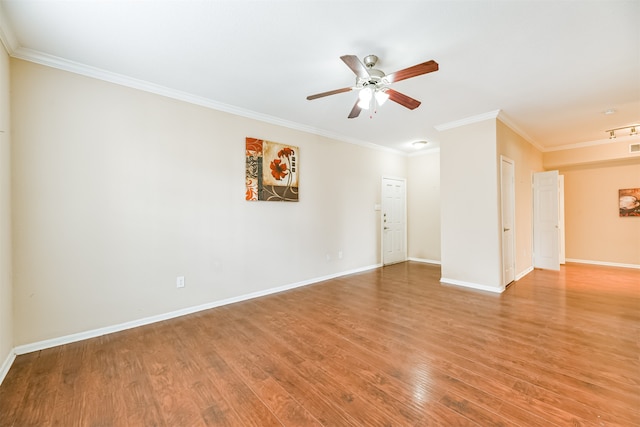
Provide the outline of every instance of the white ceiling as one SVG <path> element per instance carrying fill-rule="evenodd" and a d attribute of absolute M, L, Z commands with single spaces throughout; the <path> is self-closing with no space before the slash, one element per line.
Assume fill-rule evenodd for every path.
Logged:
<path fill-rule="evenodd" d="M 439 144 L 437 127 L 500 110 L 503 118 L 533 144 L 545 150 L 608 140 L 605 130 L 640 122 L 640 1 L 514 1 L 339 1 L 297 0 L 293 1 L 97 0 L 0 0 L 0 38 L 13 56 L 114 81 L 225 110 L 353 142 L 372 143 L 408 152 L 412 141 L 425 139 Z M 354 92 L 308 101 L 305 96 L 355 84 L 355 76 L 339 57 L 349 53 L 362 58 L 371 53 L 380 58 L 377 68 L 389 73 L 432 59 L 440 63 L 439 71 L 399 82 L 392 88 L 423 102 L 413 112 L 389 101 L 371 119 L 365 110 L 358 119 L 346 119 L 357 97 Z M 616 109 L 616 114 L 603 114 L 608 109 Z"/>

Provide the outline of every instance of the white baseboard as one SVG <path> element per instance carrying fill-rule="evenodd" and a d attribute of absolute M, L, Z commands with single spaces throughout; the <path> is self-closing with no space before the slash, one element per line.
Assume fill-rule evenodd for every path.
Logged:
<path fill-rule="evenodd" d="M 437 260 L 426 259 L 410 257 L 407 259 L 410 261 L 412 261 L 424 263 L 439 265 L 441 265 L 441 261 Z"/>
<path fill-rule="evenodd" d="M 588 260 L 574 259 L 567 258 L 566 260 L 567 262 L 587 264 L 596 265 L 627 268 L 640 269 L 640 264 L 631 264 L 617 263 L 601 261 Z"/>
<path fill-rule="evenodd" d="M 64 336 L 23 345 L 15 347 L 13 351 L 14 356 L 41 350 L 105 335 L 178 317 L 213 308 L 256 298 L 297 288 L 343 276 L 370 270 L 381 267 L 381 264 L 376 264 L 355 269 L 303 281 L 226 299 L 186 308 L 166 313 L 105 327 Z"/>
<path fill-rule="evenodd" d="M 15 360 L 16 356 L 15 350 L 11 350 L 3 363 L 0 367 L 0 385 L 1 385 L 5 378 L 10 368 Z"/>
<path fill-rule="evenodd" d="M 529 267 L 515 276 L 515 281 L 517 281 L 521 279 L 528 274 L 534 270 L 534 267 L 532 266 Z"/>
<path fill-rule="evenodd" d="M 461 281 L 460 280 L 450 279 L 442 277 L 440 280 L 441 283 L 446 284 L 464 287 L 495 293 L 500 293 L 504 292 L 505 288 L 504 286 L 497 288 L 492 286 L 477 284 L 477 283 Z"/>

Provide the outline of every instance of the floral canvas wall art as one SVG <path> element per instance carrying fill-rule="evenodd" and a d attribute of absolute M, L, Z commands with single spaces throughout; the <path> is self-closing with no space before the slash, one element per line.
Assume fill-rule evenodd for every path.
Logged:
<path fill-rule="evenodd" d="M 298 147 L 255 138 L 246 137 L 246 187 L 245 200 L 285 201 L 298 201 L 299 151 Z"/>

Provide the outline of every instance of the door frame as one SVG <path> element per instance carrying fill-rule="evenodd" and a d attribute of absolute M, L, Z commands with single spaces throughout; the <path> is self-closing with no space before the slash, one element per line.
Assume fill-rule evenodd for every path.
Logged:
<path fill-rule="evenodd" d="M 397 262 L 403 262 L 408 259 L 407 248 L 408 248 L 407 235 L 407 182 L 406 178 L 390 176 L 382 176 L 380 183 L 381 192 L 380 195 L 381 206 L 380 211 L 380 247 L 381 265 L 389 265 L 393 263 L 385 264 L 384 250 L 385 246 L 384 214 L 384 196 L 385 180 L 403 181 L 404 192 L 403 221 L 403 243 L 404 259 Z"/>

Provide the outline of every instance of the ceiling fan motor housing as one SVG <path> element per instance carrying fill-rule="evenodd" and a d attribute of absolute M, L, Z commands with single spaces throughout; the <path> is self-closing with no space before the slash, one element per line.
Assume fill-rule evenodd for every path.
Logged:
<path fill-rule="evenodd" d="M 377 62 L 379 58 L 375 55 L 369 55 L 365 57 L 364 57 L 363 61 L 365 66 L 368 68 L 372 68 Z"/>
<path fill-rule="evenodd" d="M 371 84 L 376 84 L 380 82 L 380 80 L 386 75 L 383 71 L 373 68 L 377 63 L 379 58 L 375 55 L 369 55 L 364 58 L 363 62 L 367 69 L 367 71 L 371 78 L 369 79 L 364 78 L 359 80 L 362 82 L 368 81 L 370 85 Z"/>
<path fill-rule="evenodd" d="M 379 58 L 375 55 L 369 55 L 363 58 L 363 62 L 367 69 L 369 77 L 356 77 L 356 88 L 363 88 L 372 85 L 377 88 L 381 88 L 387 83 L 383 81 L 385 74 L 383 71 L 373 68 L 376 64 Z"/>

